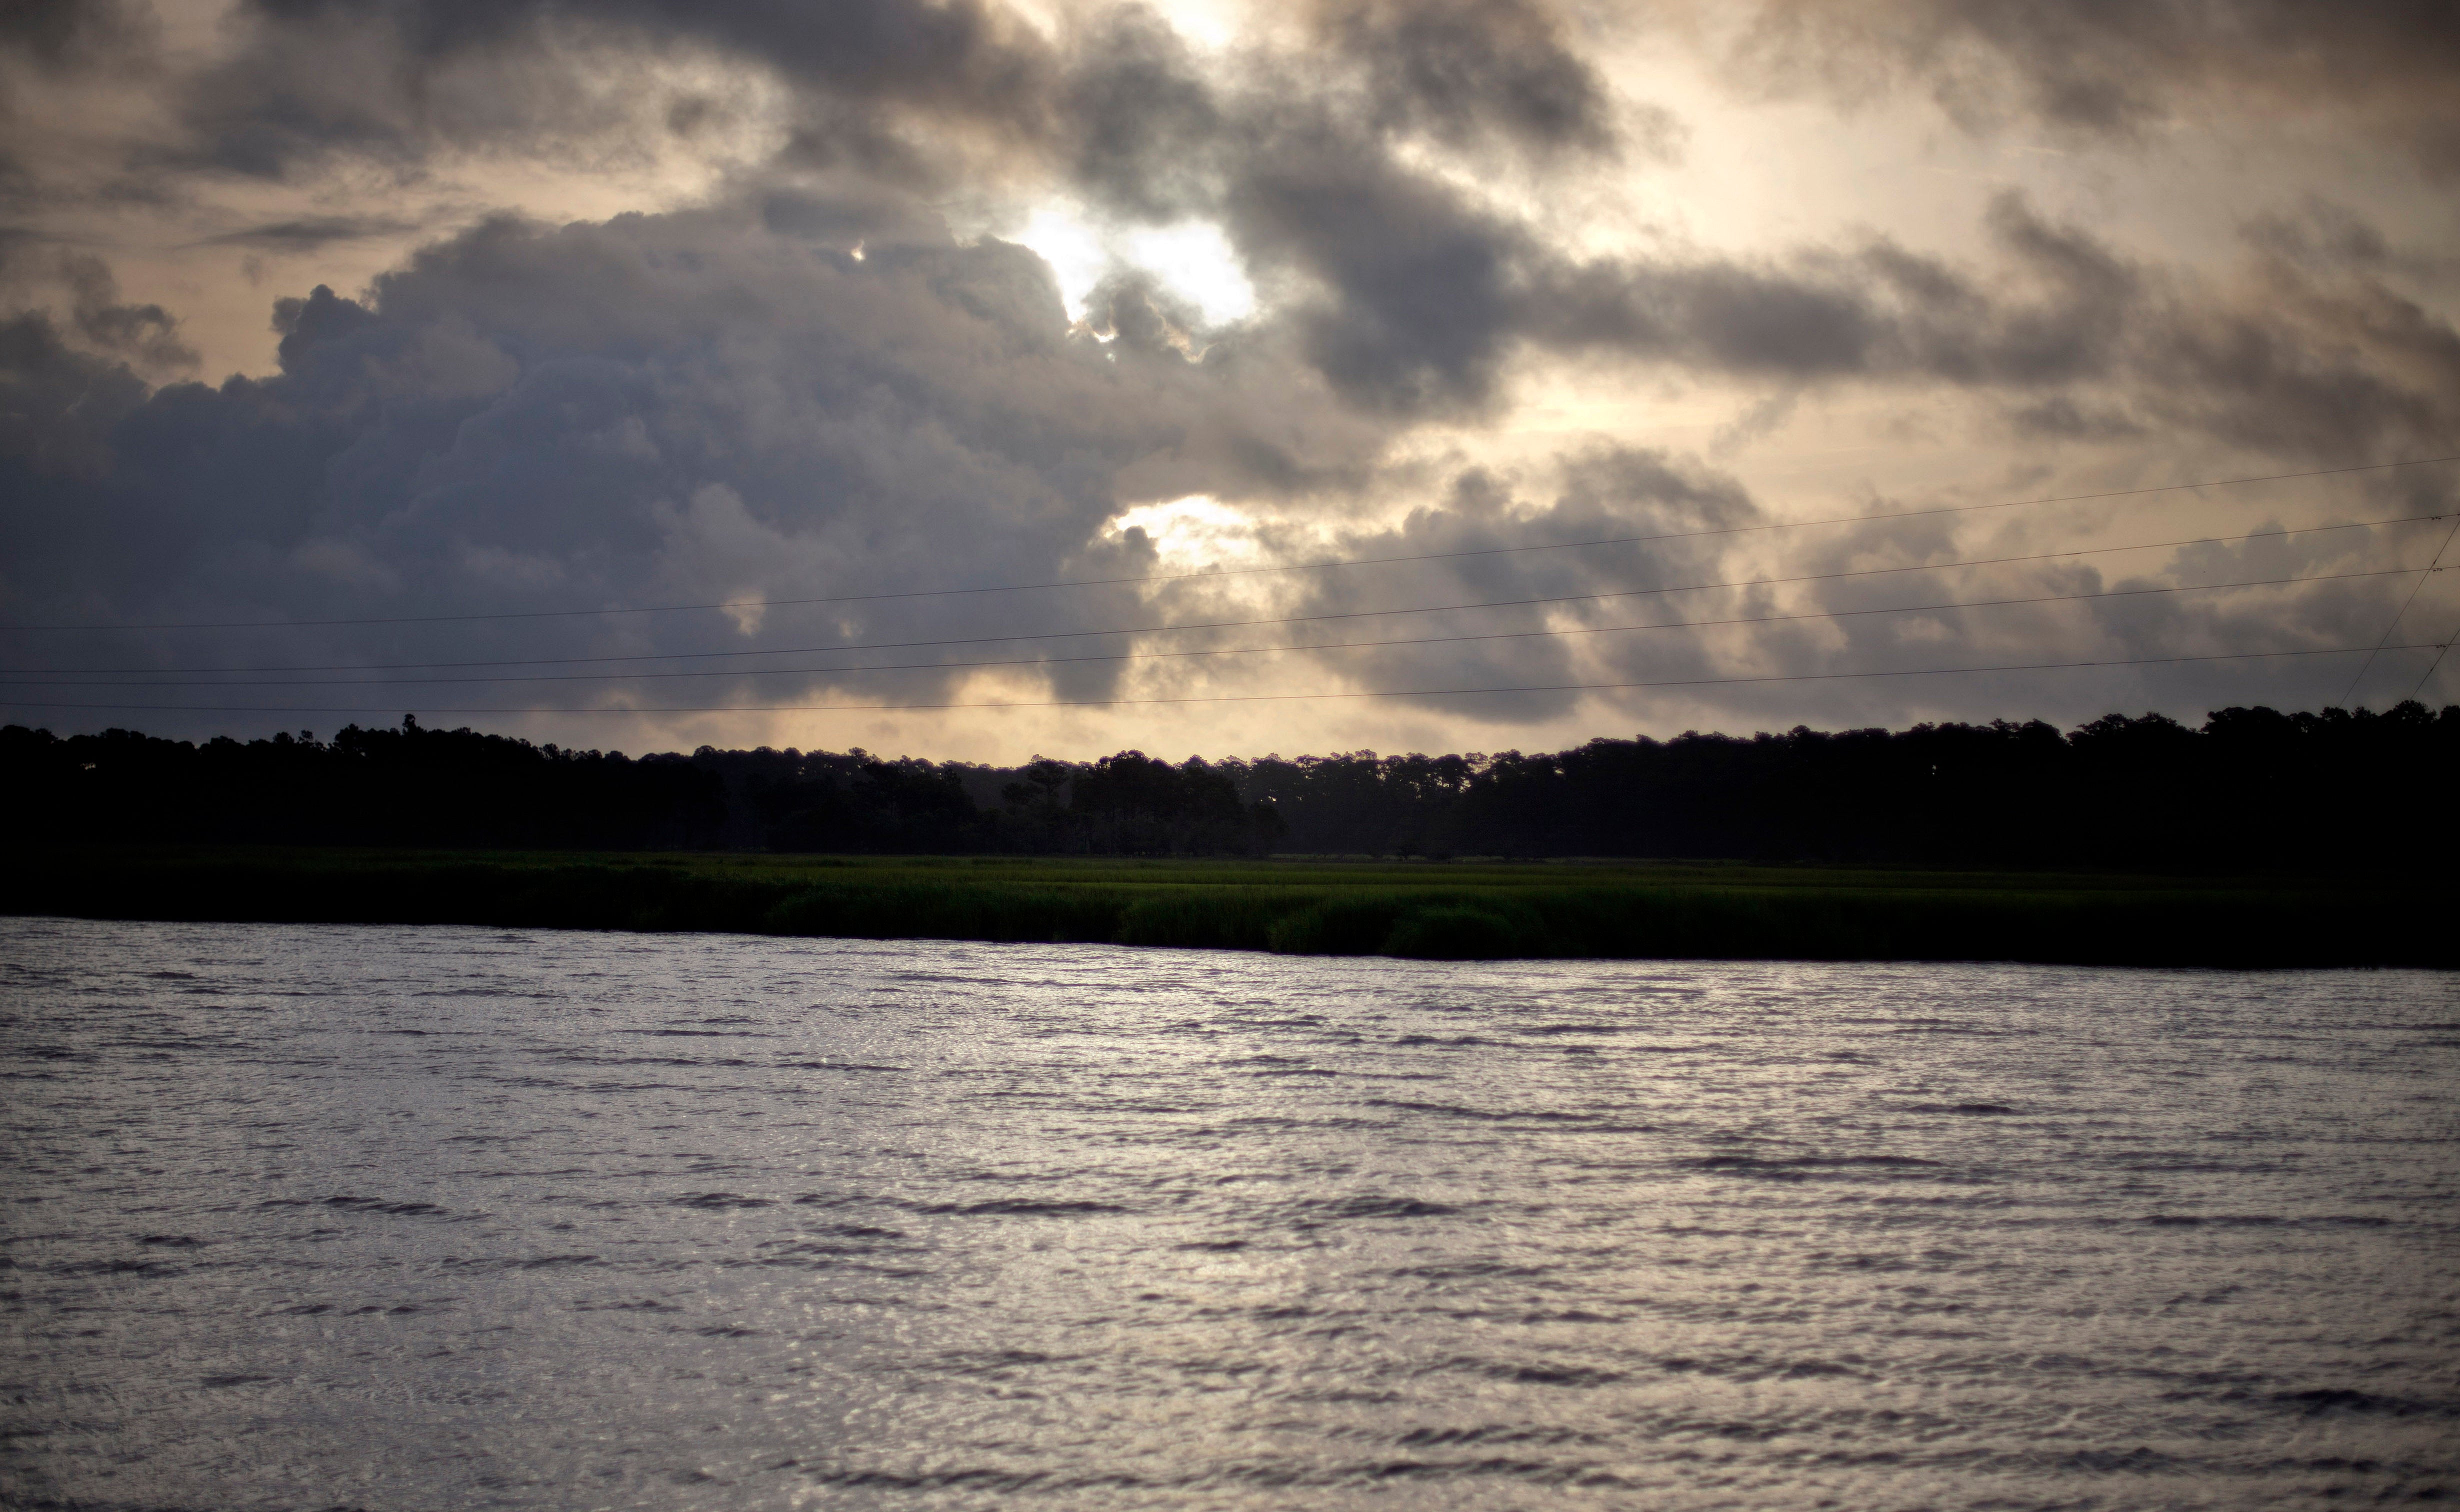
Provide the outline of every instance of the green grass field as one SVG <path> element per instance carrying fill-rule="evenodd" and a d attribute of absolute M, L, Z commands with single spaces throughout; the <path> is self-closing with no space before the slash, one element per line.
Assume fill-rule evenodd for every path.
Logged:
<path fill-rule="evenodd" d="M 2460 965 L 2449 889 L 2376 887 L 2346 880 L 2174 878 L 1704 863 L 906 858 L 185 848 L 21 852 L 0 884 L 0 911 L 135 919 L 417 924 L 1115 944 L 1451 959 L 1526 957 L 2004 960 L 2161 966 Z"/>

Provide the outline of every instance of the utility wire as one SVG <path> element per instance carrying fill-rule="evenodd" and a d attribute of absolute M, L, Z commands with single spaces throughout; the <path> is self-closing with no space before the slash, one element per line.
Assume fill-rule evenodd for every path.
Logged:
<path fill-rule="evenodd" d="M 2440 566 L 2442 555 L 2449 546 L 2454 536 L 2460 534 L 2460 519 L 2455 519 L 2452 530 L 2448 533 L 2405 600 L 2378 642 L 2377 652 L 2390 639 L 2420 590 Z M 2353 676 L 2340 702 L 2345 708 L 2364 676 L 2377 657 L 2371 652 Z"/>
<path fill-rule="evenodd" d="M 2435 648 L 2436 653 L 2412 688 L 2408 696 L 2409 700 L 2415 700 L 2438 668 L 2450 648 L 2451 640 L 2448 639 Z"/>
<path fill-rule="evenodd" d="M 2093 592 L 1629 625 L 1564 627 L 1529 630 L 1345 642 L 947 662 L 927 662 L 845 667 L 731 669 L 481 676 L 196 681 L 181 679 L 53 680 L 27 683 L 0 676 L 0 685 L 40 688 L 310 688 L 347 686 L 409 687 L 433 685 L 632 681 L 648 678 L 842 675 L 856 673 L 993 669 L 1471 643 L 1653 630 L 1730 627 L 2100 600 L 2402 575 L 2419 569 L 2399 567 L 2214 584 L 2117 589 Z"/>
<path fill-rule="evenodd" d="M 1791 585 L 1991 565 L 2010 564 L 2207 544 L 2233 544 L 2265 539 L 2440 521 L 2455 516 L 2437 514 L 2288 529 L 2284 527 L 2236 536 L 2199 538 L 1929 564 L 1557 596 L 1304 615 L 888 642 L 862 642 L 761 650 L 455 662 L 228 668 L 0 669 L 0 679 L 85 673 L 111 674 L 419 671 L 536 666 L 569 666 L 827 653 L 875 650 L 902 650 L 1323 623 L 1367 618 L 1561 605 L 1685 592 Z"/>
<path fill-rule="evenodd" d="M 83 631 L 261 628 L 451 623 L 785 607 L 1183 581 L 1199 578 L 1304 571 L 1682 540 L 1824 525 L 1860 523 L 2317 478 L 2460 461 L 2460 454 L 2381 463 L 1914 510 L 1514 546 L 1178 573 L 970 587 L 680 605 L 460 614 L 293 620 L 96 624 L 0 625 L 0 631 Z"/>
<path fill-rule="evenodd" d="M 898 712 L 1073 708 L 1487 695 L 1539 692 L 1614 691 L 2167 665 L 2224 661 L 2359 654 L 2368 647 L 2341 648 L 1962 667 L 1500 687 L 1355 691 L 1329 692 L 1229 694 L 1071 700 L 705 706 L 476 707 L 430 707 L 430 714 L 618 714 Z M 200 713 L 384 713 L 398 706 L 244 706 L 43 702 L 23 704 L 32 708 Z M 2434 642 L 2384 648 L 2402 650 L 2433 649 Z"/>

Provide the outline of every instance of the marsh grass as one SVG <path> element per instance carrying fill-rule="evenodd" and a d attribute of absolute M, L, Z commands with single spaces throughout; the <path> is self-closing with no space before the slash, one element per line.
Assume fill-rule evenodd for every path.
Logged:
<path fill-rule="evenodd" d="M 780 857 L 232 849 L 48 851 L 21 856 L 0 883 L 0 911 L 117 918 L 417 924 L 1113 944 L 1449 959 L 1584 957 L 2005 960 L 2166 966 L 2460 965 L 2448 925 L 2450 893 L 2281 879 L 2160 878 L 1746 865 Z"/>

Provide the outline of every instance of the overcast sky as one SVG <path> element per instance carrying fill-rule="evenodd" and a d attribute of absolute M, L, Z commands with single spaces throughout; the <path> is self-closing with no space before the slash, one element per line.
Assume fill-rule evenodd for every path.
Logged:
<path fill-rule="evenodd" d="M 2205 711 L 2460 698 L 2460 655 L 2428 666 L 2460 626 L 2460 572 L 2423 572 L 2452 530 L 2460 462 L 2460 7 L 2262 0 L 1850 0 L 1719 5 L 1376 0 L 1079 5 L 1061 0 L 24 0 L 0 11 L 0 721 L 241 736 L 419 716 L 587 747 L 795 746 L 970 758 L 1545 749 L 1602 735 Z"/>

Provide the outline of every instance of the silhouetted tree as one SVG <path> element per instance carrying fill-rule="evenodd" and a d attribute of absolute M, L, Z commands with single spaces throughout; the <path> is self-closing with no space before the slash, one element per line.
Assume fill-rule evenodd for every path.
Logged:
<path fill-rule="evenodd" d="M 171 741 L 118 729 L 65 738 L 17 725 L 0 729 L 0 786 L 19 842 L 224 842 L 569 848 L 1202 855 L 1292 850 L 1313 854 L 1680 857 L 2178 869 L 2442 865 L 2460 823 L 2442 793 L 2460 762 L 2460 705 L 2436 712 L 2411 701 L 2386 712 L 2216 710 L 2198 730 L 2159 714 L 2103 716 L 2065 735 L 2042 721 L 1820 732 L 1598 740 L 1559 753 L 1312 756 L 1173 764 L 1129 750 L 1083 767 L 1041 756 L 1019 770 L 774 748 L 629 757 L 456 729 L 346 727 L 326 742 L 306 731 L 256 740 Z"/>

